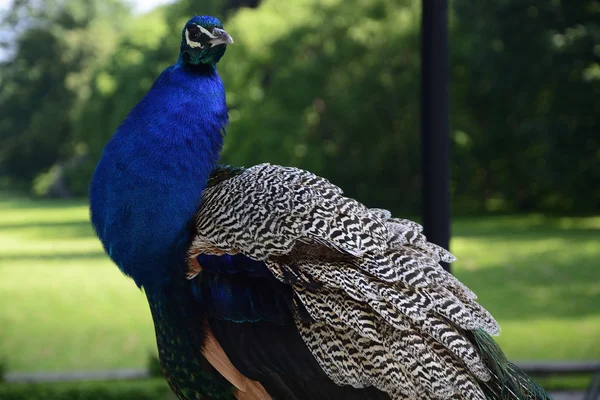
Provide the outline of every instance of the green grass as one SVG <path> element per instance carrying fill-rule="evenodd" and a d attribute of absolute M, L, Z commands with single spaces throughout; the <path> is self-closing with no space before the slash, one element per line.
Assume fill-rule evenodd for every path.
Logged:
<path fill-rule="evenodd" d="M 517 360 L 569 360 L 600 359 L 600 217 L 574 218 L 550 218 L 538 215 L 515 217 L 464 218 L 455 220 L 452 250 L 459 258 L 454 270 L 455 275 L 479 295 L 479 300 L 498 320 L 503 330 L 497 340 L 509 358 Z"/>
<path fill-rule="evenodd" d="M 0 354 L 10 371 L 90 370 L 146 366 L 149 354 L 155 352 L 153 327 L 144 295 L 106 257 L 89 224 L 87 206 L 83 201 L 37 201 L 4 195 L 0 202 Z M 481 303 L 497 317 L 503 329 L 498 341 L 512 360 L 573 360 L 600 359 L 600 218 L 560 218 L 531 215 L 491 217 L 458 218 L 454 221 L 452 250 L 460 260 L 454 264 L 454 273 L 479 295 Z"/>
<path fill-rule="evenodd" d="M 92 370 L 131 367 L 144 367 L 150 354 L 155 352 L 154 334 L 149 310 L 143 293 L 113 265 L 105 255 L 89 223 L 86 203 L 79 201 L 39 201 L 10 197 L 0 200 L 0 302 L 0 358 L 6 360 L 8 371 Z"/>

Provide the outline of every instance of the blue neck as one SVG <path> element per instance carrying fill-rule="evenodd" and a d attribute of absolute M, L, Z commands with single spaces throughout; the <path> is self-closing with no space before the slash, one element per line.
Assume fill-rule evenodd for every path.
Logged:
<path fill-rule="evenodd" d="M 159 289 L 172 275 L 173 268 L 182 264 L 189 241 L 189 225 L 200 204 L 201 195 L 206 185 L 207 178 L 217 162 L 223 142 L 223 131 L 228 121 L 223 84 L 213 66 L 192 70 L 179 62 L 163 72 L 146 95 L 134 108 L 106 146 L 93 176 L 90 191 L 91 219 L 106 251 L 123 272 L 133 278 L 138 286 L 144 286 L 146 290 Z"/>

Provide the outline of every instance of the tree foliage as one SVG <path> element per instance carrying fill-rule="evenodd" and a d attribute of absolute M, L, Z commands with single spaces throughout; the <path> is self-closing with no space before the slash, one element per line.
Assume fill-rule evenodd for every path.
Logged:
<path fill-rule="evenodd" d="M 88 99 L 90 78 L 96 67 L 112 50 L 119 29 L 128 15 L 128 11 L 119 1 L 61 0 L 42 2 L 21 0 L 14 2 L 13 7 L 4 18 L 2 28 L 17 31 L 13 56 L 2 63 L 0 78 L 0 170 L 18 182 L 31 182 L 35 176 L 45 171 L 58 161 L 69 158 L 78 149 L 73 139 L 73 122 L 82 104 Z"/>
<path fill-rule="evenodd" d="M 232 47 L 221 69 L 232 111 L 232 121 L 223 155 L 225 160 L 237 164 L 253 164 L 264 160 L 298 166 L 327 177 L 344 188 L 347 193 L 373 205 L 414 208 L 419 197 L 412 194 L 418 191 L 418 157 L 417 144 L 419 54 L 418 49 L 418 2 L 389 0 L 377 1 L 354 1 L 352 8 L 343 0 L 318 1 L 309 0 L 286 3 L 268 0 L 259 9 L 237 13 L 228 23 L 234 37 L 248 43 L 238 48 Z"/>
<path fill-rule="evenodd" d="M 62 176 L 71 194 L 85 194 L 89 177 L 105 142 L 162 70 L 176 60 L 181 26 L 195 12 L 220 16 L 236 41 L 218 67 L 226 86 L 231 119 L 222 161 L 244 165 L 267 162 L 295 165 L 322 174 L 365 203 L 414 213 L 419 206 L 419 40 L 420 0 L 295 0 L 291 2 L 246 0 L 179 1 L 141 16 L 132 16 L 118 0 L 107 2 L 55 0 L 53 4 L 31 0 L 18 0 L 3 23 L 16 31 L 12 56 L 3 63 L 0 75 L 0 171 L 11 176 L 13 182 L 30 182 L 57 164 L 65 166 Z M 452 186 L 457 208 L 471 211 L 487 209 L 589 211 L 600 202 L 600 101 L 600 3 L 595 0 L 578 1 L 504 0 L 490 3 L 484 0 L 454 0 L 451 18 L 451 115 L 453 143 Z"/>
<path fill-rule="evenodd" d="M 462 82 L 460 103 L 468 109 L 474 125 L 466 129 L 466 149 L 456 151 L 455 167 L 454 176 L 470 177 L 458 191 L 478 193 L 482 201 L 497 197 L 518 210 L 548 209 L 593 210 L 600 201 L 600 73 L 600 2 L 592 0 L 569 2 L 565 1 L 505 0 L 493 2 L 456 0 L 456 12 L 454 82 Z"/>

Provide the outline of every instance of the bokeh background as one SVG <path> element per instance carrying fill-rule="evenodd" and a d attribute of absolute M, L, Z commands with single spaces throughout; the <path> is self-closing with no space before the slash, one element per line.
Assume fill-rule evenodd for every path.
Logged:
<path fill-rule="evenodd" d="M 0 0 L 0 375 L 14 373 L 109 370 L 127 368 L 155 370 L 153 328 L 144 295 L 107 260 L 90 226 L 85 196 L 89 179 L 105 142 L 163 69 L 176 61 L 182 26 L 194 13 L 219 16 L 235 40 L 218 67 L 227 90 L 231 121 L 222 160 L 239 166 L 267 162 L 299 166 L 324 176 L 367 205 L 388 208 L 398 215 L 418 219 L 420 206 L 419 148 L 420 0 L 176 0 L 168 3 L 112 0 Z M 453 251 L 459 258 L 452 271 L 479 295 L 481 303 L 496 316 L 504 330 L 498 341 L 513 360 L 600 360 L 600 0 L 452 0 L 450 10 L 451 99 Z M 1 398 L 92 398 L 164 398 L 168 390 L 160 377 L 136 382 L 47 385 L 0 384 Z M 585 387 L 590 377 L 543 381 L 548 386 Z"/>

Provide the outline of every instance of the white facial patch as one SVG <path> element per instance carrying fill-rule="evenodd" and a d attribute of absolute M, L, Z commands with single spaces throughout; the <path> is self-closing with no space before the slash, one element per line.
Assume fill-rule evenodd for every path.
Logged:
<path fill-rule="evenodd" d="M 214 35 L 210 32 L 210 31 L 199 25 L 195 25 L 200 29 L 200 31 L 208 36 L 212 39 L 216 39 L 218 37 Z"/>
<path fill-rule="evenodd" d="M 186 41 L 188 45 L 189 46 L 193 48 L 201 48 L 205 47 L 200 43 L 194 41 L 189 38 L 189 32 L 187 28 L 185 34 Z M 196 26 L 200 31 L 202 33 L 209 37 L 211 39 L 216 39 L 219 37 L 217 36 L 212 34 L 210 31 L 203 27 L 199 25 L 195 24 Z M 211 45 L 212 47 L 212 42 Z"/>
<path fill-rule="evenodd" d="M 202 48 L 203 46 L 201 43 L 190 40 L 189 36 L 189 32 L 186 28 L 185 36 L 188 47 L 189 46 L 193 48 Z"/>

